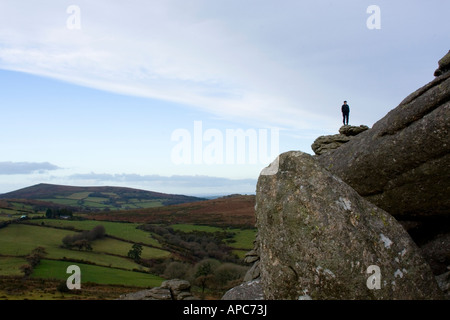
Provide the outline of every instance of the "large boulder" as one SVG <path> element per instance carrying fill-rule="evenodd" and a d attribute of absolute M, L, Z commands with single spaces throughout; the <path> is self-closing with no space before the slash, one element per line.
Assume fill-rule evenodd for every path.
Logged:
<path fill-rule="evenodd" d="M 447 58 L 439 64 L 442 71 L 447 71 L 406 98 L 370 129 L 361 133 L 336 149 L 317 156 L 320 163 L 355 189 L 359 194 L 396 217 L 403 220 L 420 217 L 450 216 L 450 75 Z"/>
<path fill-rule="evenodd" d="M 280 155 L 277 159 L 278 172 L 270 175 L 263 174 L 258 178 L 256 197 L 256 213 L 259 243 L 261 284 L 266 299 L 437 299 L 442 295 L 428 264 L 424 260 L 418 248 L 404 229 L 392 216 L 363 198 L 352 188 L 320 165 L 313 156 L 300 152 L 288 152 Z"/>

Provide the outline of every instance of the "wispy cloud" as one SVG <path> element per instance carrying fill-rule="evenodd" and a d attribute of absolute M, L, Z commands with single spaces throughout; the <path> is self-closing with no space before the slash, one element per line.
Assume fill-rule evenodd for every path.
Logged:
<path fill-rule="evenodd" d="M 341 62 L 343 69 L 354 41 L 363 39 L 365 20 L 360 21 L 360 28 L 349 28 L 358 22 L 348 3 L 327 12 L 299 1 L 274 2 L 270 1 L 189 1 L 132 1 L 123 6 L 102 0 L 96 2 L 79 0 L 81 30 L 67 29 L 66 22 L 69 16 L 64 6 L 48 0 L 28 11 L 29 5 L 14 1 L 2 2 L 0 18 L 0 68 L 17 70 L 60 79 L 83 85 L 121 93 L 179 102 L 223 117 L 247 119 L 284 126 L 306 129 L 314 128 L 319 120 L 325 127 L 333 122 L 326 109 L 334 108 L 331 104 L 341 83 L 327 84 L 328 78 L 320 78 L 321 70 L 330 69 L 330 58 L 335 63 Z M 339 12 L 346 12 L 349 23 L 345 25 L 333 23 Z M 350 50 L 338 50 L 343 45 L 350 45 Z M 317 15 L 306 14 L 312 9 Z M 323 51 L 324 42 L 330 47 Z M 9 17 L 21 16 L 17 21 Z M 320 89 L 316 84 L 320 79 Z"/>
<path fill-rule="evenodd" d="M 74 174 L 64 178 L 68 181 L 72 181 L 74 184 L 93 185 L 115 185 L 134 186 L 150 190 L 156 190 L 162 192 L 173 193 L 196 194 L 219 194 L 242 193 L 254 193 L 256 189 L 257 179 L 233 179 L 218 177 L 199 175 L 192 176 L 186 175 L 176 175 L 170 176 L 150 175 L 128 174 L 110 174 L 88 173 L 86 174 Z"/>
<path fill-rule="evenodd" d="M 0 5 L 0 68 L 25 72 L 58 79 L 102 90 L 175 102 L 227 119 L 243 121 L 265 127 L 270 125 L 303 132 L 319 128 L 335 130 L 340 104 L 345 98 L 351 101 L 353 119 L 370 126 L 400 101 L 407 94 L 427 80 L 410 74 L 411 67 L 430 76 L 437 60 L 448 50 L 443 39 L 448 39 L 446 14 L 449 4 L 431 6 L 422 1 L 377 1 L 382 10 L 382 25 L 380 30 L 368 30 L 366 24 L 368 4 L 345 0 L 335 4 L 312 1 L 231 0 L 227 1 L 197 0 L 192 1 L 174 0 L 160 1 L 136 0 L 124 2 L 78 0 L 73 2 L 44 0 L 33 6 L 24 1 L 3 0 Z M 67 29 L 67 7 L 75 3 L 80 9 L 80 30 Z"/>
<path fill-rule="evenodd" d="M 223 186 L 227 186 L 239 184 L 256 184 L 256 179 L 233 179 L 200 175 L 191 176 L 183 175 L 166 176 L 154 175 L 124 174 L 107 174 L 90 173 L 86 174 L 74 174 L 66 177 L 71 180 L 99 182 L 144 182 L 160 184 L 170 186 L 181 186 L 185 187 L 190 186 L 215 187 L 219 185 Z"/>
<path fill-rule="evenodd" d="M 0 162 L 0 175 L 11 175 L 28 174 L 41 173 L 45 173 L 49 171 L 60 169 L 59 167 L 55 165 L 48 162 L 39 163 L 31 162 Z"/>

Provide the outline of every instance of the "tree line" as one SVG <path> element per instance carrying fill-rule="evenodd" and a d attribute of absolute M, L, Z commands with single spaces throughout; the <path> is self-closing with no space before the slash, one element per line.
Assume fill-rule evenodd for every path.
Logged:
<path fill-rule="evenodd" d="M 99 225 L 88 231 L 83 231 L 79 233 L 72 235 L 66 235 L 62 240 L 63 246 L 70 249 L 76 247 L 79 251 L 84 249 L 88 251 L 92 250 L 91 242 L 97 239 L 102 239 L 105 235 L 105 229 L 103 225 Z"/>
<path fill-rule="evenodd" d="M 213 232 L 205 232 L 196 230 L 189 232 L 185 232 L 166 226 L 157 226 L 149 224 L 138 227 L 144 230 L 151 232 L 159 236 L 158 240 L 165 244 L 165 248 L 172 251 L 177 251 L 177 253 L 182 255 L 186 258 L 195 261 L 207 258 L 213 258 L 221 261 L 236 262 L 239 260 L 237 256 L 232 253 L 232 248 L 226 245 L 224 242 L 232 238 L 234 234 L 230 232 L 223 231 Z"/>
<path fill-rule="evenodd" d="M 69 217 L 73 217 L 73 211 L 70 211 L 72 210 L 66 208 L 54 209 L 48 208 L 46 211 L 46 215 L 45 213 L 46 218 L 51 219 L 59 218 L 63 216 Z"/>

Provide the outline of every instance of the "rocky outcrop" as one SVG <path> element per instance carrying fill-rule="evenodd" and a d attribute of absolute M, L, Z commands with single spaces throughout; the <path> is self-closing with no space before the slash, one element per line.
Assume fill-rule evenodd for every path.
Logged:
<path fill-rule="evenodd" d="M 314 151 L 316 155 L 320 155 L 330 151 L 339 148 L 343 144 L 349 142 L 352 138 L 360 133 L 369 129 L 367 126 L 363 125 L 358 126 L 354 126 L 344 125 L 339 129 L 339 134 L 331 135 L 327 135 L 318 137 L 311 146 L 312 150 Z"/>
<path fill-rule="evenodd" d="M 436 70 L 434 74 L 435 76 L 439 76 L 449 71 L 450 71 L 450 49 L 449 51 L 443 58 L 439 60 L 438 64 L 439 66 L 437 70 Z"/>
<path fill-rule="evenodd" d="M 421 250 L 424 257 L 429 264 L 435 274 L 438 275 L 445 273 L 450 265 L 450 233 L 445 234 L 440 234 L 435 237 L 431 240 L 424 243 L 420 245 Z"/>
<path fill-rule="evenodd" d="M 247 256 L 254 265 L 246 276 L 246 281 L 260 283 L 265 299 L 431 299 L 450 298 L 450 169 L 450 51 L 439 63 L 435 79 L 409 96 L 370 129 L 358 130 L 345 126 L 340 129 L 339 135 L 319 137 L 312 146 L 317 156 L 312 157 L 300 152 L 283 153 L 268 167 L 262 171 L 258 181 L 256 197 L 256 210 L 258 234 L 254 249 Z"/>
<path fill-rule="evenodd" d="M 254 280 L 259 278 L 260 276 L 260 272 L 259 265 L 260 261 L 259 254 L 259 249 L 258 245 L 259 241 L 259 237 L 257 235 L 256 238 L 254 242 L 253 243 L 254 247 L 251 251 L 247 252 L 244 258 L 244 262 L 248 264 L 252 264 L 252 265 L 244 277 L 244 282 L 246 282 Z"/>
<path fill-rule="evenodd" d="M 435 79 L 407 97 L 369 130 L 363 132 L 338 148 L 317 156 L 320 163 L 355 189 L 359 194 L 386 211 L 399 220 L 422 250 L 435 275 L 440 275 L 450 263 L 450 250 L 448 246 L 439 244 L 443 238 L 447 244 L 450 236 L 450 87 L 450 52 L 439 61 L 439 67 L 435 72 Z"/>
<path fill-rule="evenodd" d="M 346 136 L 351 137 L 355 136 L 369 129 L 369 127 L 365 125 L 356 126 L 344 125 L 339 129 L 339 133 Z"/>
<path fill-rule="evenodd" d="M 224 295 L 221 300 L 264 300 L 264 296 L 262 288 L 260 279 L 258 279 L 247 281 L 242 284 L 227 291 Z"/>
<path fill-rule="evenodd" d="M 383 118 L 373 125 L 371 129 L 363 132 L 333 151 L 321 154 L 318 158 L 321 164 L 354 188 L 358 193 L 381 208 L 398 218 L 407 219 L 418 217 L 450 216 L 450 72 L 447 71 L 406 98 Z M 440 65 L 442 72 L 448 70 L 449 54 Z"/>
<path fill-rule="evenodd" d="M 372 299 L 438 299 L 442 294 L 428 264 L 423 258 L 419 249 L 401 225 L 389 214 L 367 201 L 340 179 L 322 167 L 312 156 L 299 152 L 288 152 L 280 155 L 278 159 L 278 172 L 273 175 L 261 175 L 258 180 L 256 198 L 257 205 L 256 209 L 259 244 L 261 283 L 266 299 Z M 375 284 L 380 280 L 379 289 L 368 283 L 373 280 Z"/>
<path fill-rule="evenodd" d="M 120 296 L 119 300 L 198 300 L 190 293 L 190 283 L 185 280 L 174 279 L 172 280 L 168 280 L 163 282 L 160 287 L 155 287 L 151 289 L 143 290 L 136 292 L 127 294 Z"/>
<path fill-rule="evenodd" d="M 448 271 L 436 277 L 438 284 L 440 288 L 443 292 L 444 293 L 447 300 L 450 300 L 450 271 Z M 450 266 L 446 269 L 450 270 Z"/>
<path fill-rule="evenodd" d="M 342 134 L 334 134 L 336 135 L 331 135 L 321 136 L 317 138 L 311 146 L 312 150 L 314 151 L 316 155 L 320 155 L 336 149 L 340 147 L 343 144 L 349 142 L 351 138 Z"/>

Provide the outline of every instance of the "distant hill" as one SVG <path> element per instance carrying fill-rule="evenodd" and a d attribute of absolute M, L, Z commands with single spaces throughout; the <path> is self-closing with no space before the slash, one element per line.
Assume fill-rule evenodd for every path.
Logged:
<path fill-rule="evenodd" d="M 83 211 L 100 211 L 138 209 L 156 207 L 179 204 L 206 200 L 203 198 L 181 195 L 168 194 L 123 187 L 112 187 L 108 186 L 100 187 L 82 187 L 46 184 L 39 184 L 7 193 L 0 194 L 0 199 L 13 199 L 36 200 L 74 208 Z"/>
<path fill-rule="evenodd" d="M 201 201 L 154 208 L 136 209 L 122 211 L 100 212 L 87 215 L 88 219 L 111 221 L 122 221 L 142 223 L 165 224 L 190 224 L 207 225 L 221 227 L 227 227 L 231 226 L 235 227 L 254 228 L 256 223 L 255 216 L 255 195 L 232 195 L 219 198 Z"/>

